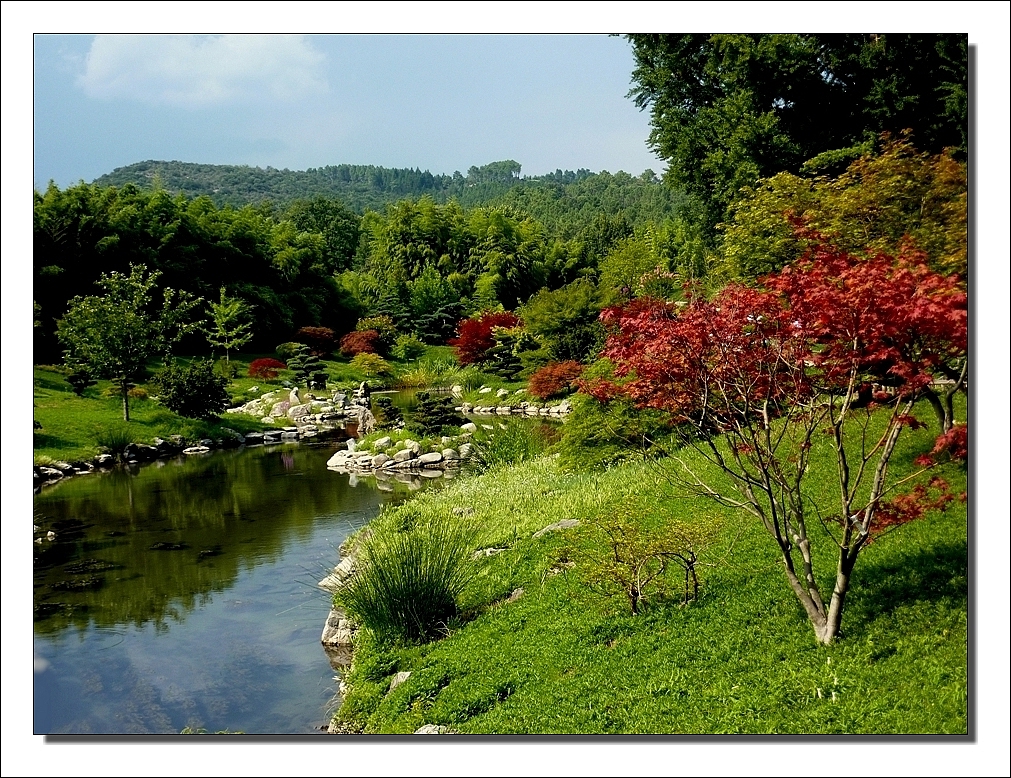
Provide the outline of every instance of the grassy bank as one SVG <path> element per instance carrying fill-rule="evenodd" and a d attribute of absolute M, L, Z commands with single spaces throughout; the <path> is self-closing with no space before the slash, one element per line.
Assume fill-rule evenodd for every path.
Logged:
<path fill-rule="evenodd" d="M 965 504 L 956 502 L 943 514 L 932 514 L 874 542 L 859 560 L 843 623 L 843 638 L 830 647 L 817 647 L 804 614 L 788 588 L 770 540 L 754 522 L 705 502 L 678 498 L 654 464 L 634 461 L 598 474 L 564 473 L 550 456 L 458 481 L 380 515 L 377 526 L 402 530 L 424 520 L 461 514 L 480 531 L 478 547 L 504 550 L 476 561 L 476 574 L 462 595 L 462 615 L 446 625 L 444 638 L 414 645 L 382 643 L 364 629 L 358 636 L 349 694 L 336 716 L 345 728 L 374 733 L 408 733 L 429 722 L 464 733 L 961 733 L 967 732 L 967 529 Z M 618 513 L 644 532 L 674 526 L 694 528 L 703 587 L 697 601 L 682 606 L 678 575 L 673 576 L 667 596 L 653 596 L 642 614 L 631 616 L 627 600 L 601 592 L 599 569 L 609 550 L 593 519 Z M 929 448 L 937 431 L 906 432 L 893 462 L 896 471 L 911 468 L 913 457 Z M 828 457 L 813 460 L 812 497 L 825 498 L 831 483 Z M 964 470 L 955 464 L 940 468 L 956 494 L 966 488 Z M 567 517 L 582 519 L 579 526 L 534 537 L 535 531 Z M 835 570 L 822 535 L 819 574 L 826 584 Z M 407 681 L 388 691 L 394 673 L 411 671 Z"/>
<path fill-rule="evenodd" d="M 167 438 L 171 435 L 181 435 L 188 440 L 221 437 L 223 427 L 243 433 L 267 428 L 257 420 L 241 415 L 223 415 L 219 421 L 210 423 L 181 417 L 149 398 L 157 394 L 157 389 L 147 382 L 139 382 L 135 396 L 130 399 L 130 423 L 123 422 L 121 399 L 110 381 L 100 381 L 85 390 L 82 396 L 75 395 L 65 377 L 67 372 L 59 366 L 35 366 L 33 371 L 34 385 L 34 420 L 43 426 L 34 434 L 34 459 L 36 463 L 57 460 L 71 461 L 93 457 L 104 448 L 127 442 L 149 442 L 155 437 Z M 391 373 L 385 376 L 372 376 L 354 368 L 347 359 L 339 358 L 323 361 L 332 386 L 350 388 L 365 380 L 375 387 L 396 386 L 400 376 L 424 371 L 425 366 L 435 364 L 454 365 L 449 347 L 429 347 L 419 359 L 410 361 L 390 361 Z M 274 381 L 247 377 L 248 365 L 255 359 L 274 354 L 239 354 L 232 357 L 235 373 L 227 389 L 235 405 L 270 391 L 282 388 L 283 382 L 293 380 L 290 371 L 283 371 Z M 152 375 L 159 367 L 153 363 L 148 368 Z"/>

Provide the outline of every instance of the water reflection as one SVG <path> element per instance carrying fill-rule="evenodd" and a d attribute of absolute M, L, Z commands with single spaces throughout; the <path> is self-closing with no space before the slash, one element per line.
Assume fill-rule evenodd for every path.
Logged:
<path fill-rule="evenodd" d="M 357 487 L 324 466 L 332 447 L 288 446 L 229 451 L 70 479 L 35 497 L 35 521 L 43 535 L 52 529 L 57 539 L 33 545 L 35 557 L 35 732 L 178 732 L 186 726 L 261 732 L 306 732 L 325 721 L 325 708 L 332 694 L 333 673 L 318 640 L 330 604 L 315 584 L 337 559 L 337 547 L 347 534 L 373 517 L 383 503 L 403 501 L 412 490 L 408 484 L 394 483 L 381 492 L 364 479 Z"/>

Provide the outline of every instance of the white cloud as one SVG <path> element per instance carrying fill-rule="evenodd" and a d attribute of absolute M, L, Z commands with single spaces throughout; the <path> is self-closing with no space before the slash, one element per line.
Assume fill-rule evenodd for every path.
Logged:
<path fill-rule="evenodd" d="M 266 98 L 284 101 L 294 101 L 327 91 L 327 83 L 321 71 L 324 58 L 303 36 L 270 35 L 173 36 L 100 35 L 94 39 L 79 82 L 88 96 L 106 99 L 123 98 L 187 107 L 210 106 Z"/>

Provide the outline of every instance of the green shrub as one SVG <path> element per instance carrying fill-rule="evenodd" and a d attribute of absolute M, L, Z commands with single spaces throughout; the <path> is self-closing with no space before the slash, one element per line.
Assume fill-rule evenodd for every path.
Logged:
<path fill-rule="evenodd" d="M 128 390 L 128 396 L 133 399 L 144 400 L 148 398 L 148 391 L 143 387 L 136 386 Z"/>
<path fill-rule="evenodd" d="M 66 375 L 66 381 L 70 384 L 75 395 L 82 396 L 84 392 L 88 387 L 93 386 L 96 382 L 88 370 L 84 367 L 78 366 L 73 371 Z"/>
<path fill-rule="evenodd" d="M 218 359 L 215 366 L 218 374 L 229 380 L 231 380 L 235 378 L 238 372 L 238 367 L 228 359 Z"/>
<path fill-rule="evenodd" d="M 458 598 L 473 574 L 472 556 L 475 539 L 474 530 L 444 521 L 436 521 L 415 526 L 408 532 L 389 531 L 371 535 L 358 551 L 358 566 L 346 584 L 338 593 L 336 599 L 356 621 L 384 640 L 412 641 L 431 637 L 459 612 Z"/>
<path fill-rule="evenodd" d="M 372 410 L 376 420 L 376 424 L 378 428 L 387 429 L 399 427 L 403 426 L 403 415 L 399 408 L 394 406 L 391 399 L 386 395 L 374 397 L 372 401 Z"/>
<path fill-rule="evenodd" d="M 697 568 L 699 548 L 709 541 L 714 533 L 705 523 L 699 522 L 686 529 L 674 522 L 662 523 L 659 528 L 646 528 L 639 514 L 656 508 L 623 504 L 611 508 L 610 514 L 588 521 L 589 527 L 597 536 L 598 543 L 590 547 L 581 547 L 573 553 L 588 589 L 607 596 L 621 596 L 627 602 L 632 616 L 638 615 L 650 604 L 667 598 L 675 594 L 684 605 L 698 597 L 699 581 Z M 606 549 L 606 553 L 600 554 L 600 544 Z"/>
<path fill-rule="evenodd" d="M 324 389 L 329 378 L 323 364 L 317 356 L 311 353 L 308 346 L 299 343 L 293 354 L 289 357 L 287 365 L 294 375 L 296 385 L 305 385 L 310 389 L 317 388 Z"/>
<path fill-rule="evenodd" d="M 387 315 L 378 315 L 359 319 L 355 328 L 357 332 L 374 331 L 378 334 L 378 351 L 382 354 L 388 354 L 397 340 L 399 334 L 393 318 Z"/>
<path fill-rule="evenodd" d="M 605 405 L 588 395 L 580 392 L 570 398 L 572 410 L 563 426 L 562 435 L 558 450 L 563 467 L 574 469 L 596 469 L 616 463 L 651 448 L 654 442 L 669 435 L 671 431 L 668 415 L 659 411 L 636 409 L 632 400 L 616 397 Z M 587 382 L 599 379 L 613 380 L 613 367 L 608 360 L 600 360 L 587 368 L 580 379 Z"/>
<path fill-rule="evenodd" d="M 407 361 L 416 359 L 425 353 L 426 347 L 424 343 L 416 337 L 412 335 L 400 335 L 391 349 L 390 353 L 393 358 L 403 361 Z"/>
<path fill-rule="evenodd" d="M 350 362 L 350 366 L 367 377 L 372 378 L 391 375 L 393 371 L 391 365 L 385 360 L 377 354 L 363 352 L 356 355 Z"/>
<path fill-rule="evenodd" d="M 163 369 L 153 380 L 159 391 L 159 401 L 173 412 L 185 417 L 199 419 L 214 419 L 229 405 L 230 398 L 226 390 L 228 379 L 216 373 L 213 363 L 209 360 L 195 360 L 186 365 L 172 364 Z"/>
<path fill-rule="evenodd" d="M 296 342 L 286 342 L 277 346 L 275 350 L 279 360 L 286 362 L 298 351 L 299 346 L 304 345 Z"/>
<path fill-rule="evenodd" d="M 445 395 L 433 398 L 428 392 L 417 392 L 416 397 L 418 404 L 408 419 L 407 428 L 412 431 L 423 436 L 440 434 L 444 427 L 458 428 L 466 421 L 455 409 L 455 401 L 453 397 Z"/>

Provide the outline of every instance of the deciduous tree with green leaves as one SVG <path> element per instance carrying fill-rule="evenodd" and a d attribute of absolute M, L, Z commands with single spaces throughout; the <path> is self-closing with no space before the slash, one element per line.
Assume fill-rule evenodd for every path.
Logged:
<path fill-rule="evenodd" d="M 117 272 L 102 275 L 96 283 L 106 291 L 102 296 L 76 296 L 70 301 L 67 312 L 57 325 L 57 334 L 66 349 L 66 364 L 84 368 L 94 377 L 112 380 L 121 392 L 124 420 L 129 421 L 128 391 L 137 378 L 143 375 L 148 361 L 159 356 L 165 358 L 182 337 L 199 329 L 203 321 L 194 321 L 193 314 L 202 300 L 185 292 L 164 287 L 160 307 L 155 300 L 156 283 L 161 274 L 157 271 L 148 271 L 143 265 L 131 265 L 129 275 Z"/>
<path fill-rule="evenodd" d="M 210 326 L 204 329 L 205 336 L 212 347 L 225 349 L 226 362 L 230 362 L 230 351 L 247 344 L 253 338 L 252 325 L 248 320 L 251 309 L 242 299 L 227 296 L 224 285 L 220 289 L 220 298 L 218 302 L 209 301 Z"/>

